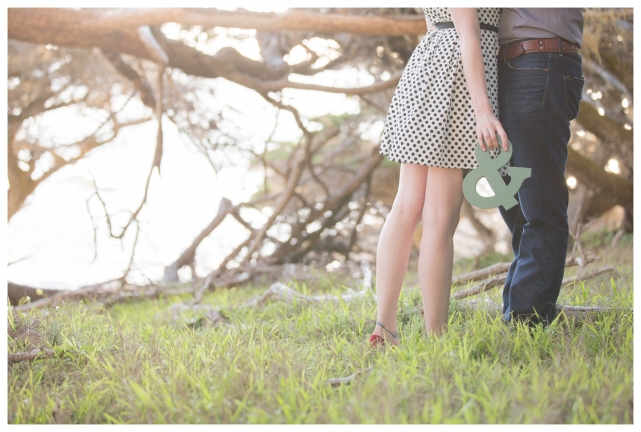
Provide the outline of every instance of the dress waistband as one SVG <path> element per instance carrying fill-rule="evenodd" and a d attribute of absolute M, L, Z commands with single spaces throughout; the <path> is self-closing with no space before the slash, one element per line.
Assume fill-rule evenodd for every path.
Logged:
<path fill-rule="evenodd" d="M 454 23 L 450 21 L 451 22 L 443 22 L 435 23 L 434 26 L 439 30 L 447 29 L 451 28 L 455 28 Z M 482 30 L 486 30 L 491 31 L 498 33 L 499 30 L 498 27 L 493 26 L 485 23 L 480 23 L 480 27 Z"/>

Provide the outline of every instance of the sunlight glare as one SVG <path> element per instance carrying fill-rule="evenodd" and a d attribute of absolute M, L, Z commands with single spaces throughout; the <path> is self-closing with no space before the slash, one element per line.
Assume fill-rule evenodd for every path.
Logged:
<path fill-rule="evenodd" d="M 619 162 L 615 159 L 609 159 L 605 167 L 605 171 L 616 174 L 620 174 L 620 169 Z"/>

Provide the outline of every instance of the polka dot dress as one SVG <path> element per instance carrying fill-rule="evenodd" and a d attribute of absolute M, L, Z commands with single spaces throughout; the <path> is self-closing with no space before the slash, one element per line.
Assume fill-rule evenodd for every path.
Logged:
<path fill-rule="evenodd" d="M 396 162 L 450 168 L 472 169 L 478 167 L 474 152 L 477 141 L 475 120 L 471 99 L 464 76 L 459 38 L 455 28 L 429 31 L 415 49 L 405 69 L 393 96 L 387 116 L 379 153 Z M 499 46 L 497 32 L 481 29 L 481 45 L 484 61 L 488 95 L 494 114 L 498 119 L 498 104 L 497 59 Z M 426 20 L 431 23 L 453 21 L 448 8 L 423 8 Z M 500 8 L 478 8 L 479 22 L 499 27 Z M 499 153 L 491 150 L 493 158 Z M 506 166 L 501 173 L 506 174 Z"/>

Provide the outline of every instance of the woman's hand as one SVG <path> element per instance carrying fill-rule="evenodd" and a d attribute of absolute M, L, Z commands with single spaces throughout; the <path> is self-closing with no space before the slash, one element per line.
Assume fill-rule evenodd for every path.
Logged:
<path fill-rule="evenodd" d="M 500 147 L 497 139 L 497 134 L 500 138 L 504 152 L 508 150 L 508 140 L 507 135 L 498 119 L 496 118 L 491 109 L 485 109 L 478 113 L 475 113 L 477 138 L 483 151 L 487 151 L 488 148 L 496 149 Z"/>

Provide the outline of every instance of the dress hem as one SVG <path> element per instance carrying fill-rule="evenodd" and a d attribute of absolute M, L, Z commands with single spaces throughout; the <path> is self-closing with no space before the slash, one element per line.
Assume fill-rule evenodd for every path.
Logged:
<path fill-rule="evenodd" d="M 404 160 L 397 158 L 392 157 L 389 155 L 379 150 L 379 154 L 380 154 L 389 160 L 393 162 L 404 164 L 408 163 L 430 167 L 446 168 L 453 169 L 472 170 L 478 168 L 478 163 L 475 167 L 452 166 L 447 166 L 431 164 L 421 163 L 415 162 L 417 161 Z"/>

